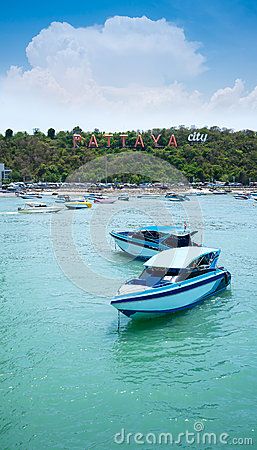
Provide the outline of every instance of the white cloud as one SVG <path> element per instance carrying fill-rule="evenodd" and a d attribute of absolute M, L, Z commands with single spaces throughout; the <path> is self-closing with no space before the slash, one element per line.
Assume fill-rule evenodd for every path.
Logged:
<path fill-rule="evenodd" d="M 86 80 L 93 78 L 97 84 L 119 87 L 127 86 L 128 84 L 157 85 L 167 84 L 179 79 L 184 79 L 201 73 L 204 69 L 204 58 L 198 51 L 199 44 L 187 41 L 183 30 L 169 23 L 164 19 L 153 21 L 145 17 L 138 18 L 120 17 L 116 16 L 107 20 L 102 27 L 95 27 L 75 28 L 68 24 L 55 22 L 47 29 L 42 30 L 29 44 L 26 51 L 28 59 L 32 67 L 50 68 L 61 84 L 66 81 L 61 76 L 70 68 L 78 67 Z"/>
<path fill-rule="evenodd" d="M 227 88 L 217 90 L 212 96 L 210 100 L 210 105 L 209 105 L 211 109 L 222 109 L 224 108 L 229 109 L 233 109 L 238 106 L 238 104 L 243 94 L 244 94 L 245 88 L 243 81 L 237 78 L 233 87 L 225 87 Z"/>
<path fill-rule="evenodd" d="M 189 91 L 185 86 L 188 79 L 196 77 L 205 70 L 205 59 L 199 51 L 199 44 L 187 40 L 182 29 L 168 22 L 164 19 L 153 21 L 145 17 L 138 18 L 120 17 L 116 16 L 107 20 L 103 26 L 76 28 L 67 23 L 54 22 L 32 39 L 26 50 L 31 69 L 23 70 L 18 67 L 11 67 L 6 76 L 2 80 L 0 88 L 0 98 L 3 106 L 0 113 L 2 131 L 7 127 L 30 130 L 34 127 L 45 129 L 51 126 L 57 129 L 69 129 L 76 124 L 80 124 L 84 129 L 99 128 L 109 130 L 135 128 L 147 128 L 184 124 L 209 125 L 215 124 L 237 128 L 256 128 L 255 119 L 257 108 L 257 87 L 250 93 L 246 92 L 244 84 L 241 80 L 236 80 L 235 85 L 217 90 L 207 102 L 199 91 Z"/>

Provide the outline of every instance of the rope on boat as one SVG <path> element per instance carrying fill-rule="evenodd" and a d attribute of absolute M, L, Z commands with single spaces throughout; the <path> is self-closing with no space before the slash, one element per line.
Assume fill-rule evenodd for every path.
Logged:
<path fill-rule="evenodd" d="M 120 312 L 118 309 L 118 323 L 117 330 L 119 333 L 120 329 Z"/>

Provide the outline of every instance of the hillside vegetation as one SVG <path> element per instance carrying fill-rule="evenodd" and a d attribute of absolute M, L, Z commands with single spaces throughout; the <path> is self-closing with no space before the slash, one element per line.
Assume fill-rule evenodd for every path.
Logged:
<path fill-rule="evenodd" d="M 188 135 L 195 130 L 181 126 L 177 128 L 149 130 L 141 133 L 145 146 L 144 150 L 138 145 L 137 150 L 150 153 L 169 162 L 182 172 L 191 181 L 209 181 L 213 180 L 242 182 L 246 184 L 250 181 L 257 181 L 257 133 L 250 130 L 236 131 L 215 127 L 198 129 L 199 133 L 208 134 L 207 142 L 188 142 Z M 107 149 L 107 141 L 103 133 L 97 129 L 93 131 L 98 143 L 98 148 L 87 148 L 92 132 L 85 133 L 78 127 L 70 131 L 61 131 L 56 134 L 54 129 L 49 129 L 46 135 L 38 130 L 35 130 L 33 135 L 23 132 L 12 133 L 12 129 L 6 130 L 5 135 L 0 135 L 0 161 L 13 171 L 12 176 L 13 181 L 31 180 L 36 181 L 64 181 L 68 176 L 82 165 L 96 157 L 111 153 L 118 153 L 125 150 L 121 147 L 120 133 L 114 133 L 111 139 L 111 147 Z M 128 131 L 126 141 L 127 148 L 133 150 L 138 132 L 136 131 Z M 78 148 L 73 148 L 73 133 L 80 133 L 83 139 Z M 175 135 L 178 147 L 167 146 L 171 133 Z M 160 147 L 156 148 L 151 137 L 152 132 L 155 136 L 162 135 L 158 143 Z M 126 181 L 133 182 L 143 181 L 136 175 L 129 175 Z"/>

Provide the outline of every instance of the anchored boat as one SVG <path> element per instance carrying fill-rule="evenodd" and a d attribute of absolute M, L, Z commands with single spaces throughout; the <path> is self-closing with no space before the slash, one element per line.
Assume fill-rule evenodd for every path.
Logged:
<path fill-rule="evenodd" d="M 19 207 L 18 210 L 19 213 L 27 214 L 42 213 L 55 213 L 59 212 L 62 208 L 53 206 L 49 206 L 44 203 L 39 203 L 32 202 L 28 203 L 24 203 L 26 204 L 22 207 Z"/>
<path fill-rule="evenodd" d="M 165 198 L 169 200 L 170 201 L 178 202 L 182 202 L 188 200 L 189 202 L 190 198 L 185 194 L 178 194 L 174 192 L 170 192 L 165 195 Z"/>
<path fill-rule="evenodd" d="M 69 195 L 61 194 L 59 195 L 57 195 L 55 202 L 58 203 L 65 203 L 71 201 L 71 200 Z"/>
<path fill-rule="evenodd" d="M 177 247 L 183 247 L 197 244 L 192 243 L 192 236 L 197 233 L 197 231 L 191 232 L 188 229 L 171 226 L 150 226 L 131 231 L 123 231 L 117 232 L 113 231 L 109 233 L 114 239 L 119 248 L 125 252 L 135 257 L 142 259 L 148 259 L 161 251 Z"/>
<path fill-rule="evenodd" d="M 92 203 L 88 201 L 84 200 L 80 200 L 82 201 L 70 201 L 66 203 L 65 204 L 66 207 L 71 210 L 84 209 L 90 208 L 92 207 Z"/>
<path fill-rule="evenodd" d="M 94 203 L 109 204 L 114 204 L 112 203 L 116 202 L 117 199 L 115 198 L 105 197 L 107 198 L 95 198 Z"/>
<path fill-rule="evenodd" d="M 120 194 L 122 195 L 118 196 L 118 200 L 127 201 L 129 201 L 129 195 L 127 194 Z"/>
<path fill-rule="evenodd" d="M 241 193 L 237 193 L 239 194 L 234 195 L 234 198 L 238 200 L 248 200 L 250 199 L 250 195 Z"/>
<path fill-rule="evenodd" d="M 21 194 L 17 195 L 23 199 L 34 199 L 38 198 L 38 199 L 42 198 L 42 195 L 35 193 L 19 193 Z"/>
<path fill-rule="evenodd" d="M 151 258 L 144 264 L 145 268 L 139 277 L 131 280 L 122 285 L 117 294 L 113 299 L 111 303 L 118 311 L 131 318 L 150 317 L 174 312 L 192 307 L 209 297 L 222 291 L 230 284 L 231 278 L 231 274 L 225 269 L 221 267 L 217 267 L 217 263 L 220 252 L 219 249 L 200 247 L 184 247 L 164 251 Z"/>

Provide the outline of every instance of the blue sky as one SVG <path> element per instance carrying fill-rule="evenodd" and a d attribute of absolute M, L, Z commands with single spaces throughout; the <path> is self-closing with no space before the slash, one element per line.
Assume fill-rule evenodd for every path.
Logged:
<path fill-rule="evenodd" d="M 222 83 L 226 85 L 232 83 L 236 77 L 244 80 L 249 88 L 256 84 L 257 64 L 257 2 L 253 0 L 162 0 L 158 1 L 150 0 L 139 1 L 127 0 L 120 1 L 110 0 L 78 1 L 56 0 L 41 2 L 36 2 L 28 0 L 21 1 L 17 0 L 12 2 L 3 2 L 1 6 L 0 27 L 0 72 L 2 73 L 8 69 L 10 65 L 28 66 L 25 49 L 33 36 L 37 35 L 40 30 L 46 27 L 53 21 L 66 21 L 77 27 L 97 24 L 101 24 L 109 17 L 116 15 L 141 16 L 145 15 L 152 19 L 164 18 L 184 28 L 187 39 L 200 41 L 202 45 L 201 52 L 206 57 L 208 68 L 212 70 L 212 74 L 206 73 L 201 76 L 204 90 L 219 88 Z"/>
<path fill-rule="evenodd" d="M 78 1 L 56 0 L 35 3 L 30 0 L 16 1 L 1 4 L 0 30 L 0 100 L 4 106 L 0 120 L 2 127 L 9 126 L 18 129 L 53 126 L 65 128 L 83 121 L 89 127 L 105 128 L 110 130 L 115 128 L 163 126 L 180 123 L 206 125 L 218 124 L 234 128 L 257 128 L 257 2 L 252 0 L 145 0 L 141 1 L 127 0 Z M 121 64 L 120 54 L 128 56 Z M 7 73 L 11 66 L 18 66 Z M 133 18 L 147 17 L 138 21 Z M 22 108 L 24 115 L 18 115 Z M 122 16 L 117 21 L 114 16 Z M 50 24 L 58 21 L 57 26 Z M 156 67 L 152 62 L 156 58 Z M 61 22 L 68 22 L 68 27 Z"/>

